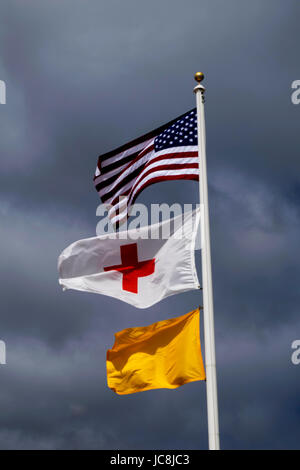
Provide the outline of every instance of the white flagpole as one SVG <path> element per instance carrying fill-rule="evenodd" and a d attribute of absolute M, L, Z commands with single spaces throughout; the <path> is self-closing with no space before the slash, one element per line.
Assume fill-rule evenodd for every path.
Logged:
<path fill-rule="evenodd" d="M 203 301 L 204 328 L 205 350 L 206 376 L 207 400 L 209 450 L 220 450 L 219 435 L 218 406 L 216 370 L 215 347 L 214 320 L 213 297 L 211 263 L 210 240 L 209 215 L 207 178 L 206 155 L 205 120 L 204 113 L 204 94 L 205 90 L 204 86 L 200 84 L 204 77 L 203 73 L 199 72 L 195 74 L 195 79 L 199 84 L 193 89 L 196 95 L 197 113 L 198 135 L 199 175 L 200 210 L 201 218 L 201 251 L 202 273 Z"/>

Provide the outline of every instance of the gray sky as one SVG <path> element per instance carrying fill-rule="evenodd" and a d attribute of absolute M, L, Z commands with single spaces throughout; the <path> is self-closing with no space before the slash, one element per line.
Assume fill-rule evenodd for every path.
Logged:
<path fill-rule="evenodd" d="M 209 182 L 221 442 L 222 448 L 300 448 L 300 368 L 291 363 L 291 341 L 300 339 L 299 292 L 300 181 L 299 138 L 300 106 L 291 104 L 291 83 L 300 77 L 296 48 L 299 43 L 299 1 L 255 0 L 248 2 L 237 0 L 140 1 L 2 0 L 0 8 L 0 79 L 7 83 L 7 105 L 0 105 L 0 213 L 1 267 L 0 338 L 7 343 L 7 366 L 0 366 L 0 449 L 80 449 L 207 448 L 207 427 L 205 383 L 195 382 L 174 390 L 159 390 L 119 397 L 106 386 L 105 352 L 113 344 L 115 332 L 131 326 L 141 326 L 186 313 L 199 304 L 198 291 L 174 296 L 146 310 L 137 310 L 109 297 L 70 291 L 62 293 L 57 281 L 57 257 L 70 242 L 94 235 L 98 220 L 95 214 L 99 200 L 92 183 L 97 156 L 160 125 L 195 106 L 193 74 L 199 70 L 205 72 L 208 175 Z M 197 202 L 198 190 L 196 182 L 169 182 L 147 188 L 136 202 Z"/>

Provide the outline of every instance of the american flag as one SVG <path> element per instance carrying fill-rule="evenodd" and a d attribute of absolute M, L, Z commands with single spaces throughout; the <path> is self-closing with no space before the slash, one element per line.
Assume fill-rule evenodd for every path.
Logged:
<path fill-rule="evenodd" d="M 198 163 L 198 157 L 197 116 L 196 109 L 193 109 L 157 129 L 99 157 L 94 178 L 95 187 L 103 203 L 108 204 L 108 214 L 113 224 L 117 227 L 125 221 L 129 214 L 130 208 L 141 191 L 150 185 L 161 181 L 185 179 L 190 180 L 198 180 L 199 176 Z"/>

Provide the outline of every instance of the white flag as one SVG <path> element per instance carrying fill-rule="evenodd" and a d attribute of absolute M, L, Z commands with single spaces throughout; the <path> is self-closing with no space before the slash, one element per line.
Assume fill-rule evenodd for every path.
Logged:
<path fill-rule="evenodd" d="M 195 210 L 157 224 L 123 232 L 118 232 L 77 241 L 65 249 L 58 258 L 59 282 L 65 289 L 72 289 L 102 294 L 117 298 L 138 308 L 146 308 L 171 295 L 182 292 L 199 288 L 199 284 L 194 259 L 195 241 L 200 215 L 199 209 Z"/>

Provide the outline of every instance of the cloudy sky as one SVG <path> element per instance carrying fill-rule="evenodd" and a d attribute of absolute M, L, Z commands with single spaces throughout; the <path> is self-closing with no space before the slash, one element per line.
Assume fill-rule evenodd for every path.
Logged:
<path fill-rule="evenodd" d="M 7 364 L 0 366 L 0 449 L 207 449 L 206 384 L 197 381 L 175 390 L 158 390 L 118 397 L 106 385 L 105 353 L 113 344 L 115 332 L 131 326 L 142 326 L 186 313 L 202 302 L 197 291 L 173 296 L 148 309 L 141 311 L 108 297 L 74 291 L 62 292 L 57 280 L 57 256 L 72 241 L 95 235 L 99 199 L 91 181 L 98 155 L 161 125 L 195 106 L 193 74 L 198 70 L 205 72 L 208 175 L 209 185 L 221 444 L 224 449 L 300 448 L 300 367 L 291 363 L 291 342 L 300 338 L 299 293 L 300 182 L 299 135 L 300 107 L 291 103 L 291 83 L 300 78 L 298 54 L 300 6 L 298 0 L 226 0 L 151 0 L 87 0 L 2 0 L 0 8 L 0 77 L 7 85 L 7 104 L 0 106 L 0 218 L 1 264 L 0 338 L 7 343 Z M 198 190 L 196 182 L 161 183 L 146 189 L 137 202 L 197 202 Z"/>

